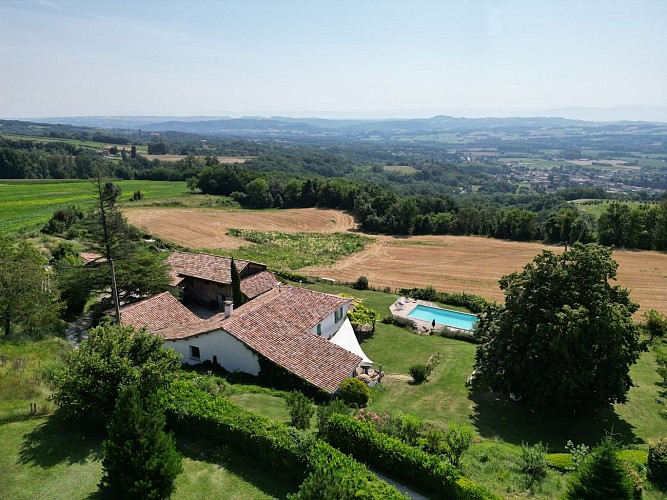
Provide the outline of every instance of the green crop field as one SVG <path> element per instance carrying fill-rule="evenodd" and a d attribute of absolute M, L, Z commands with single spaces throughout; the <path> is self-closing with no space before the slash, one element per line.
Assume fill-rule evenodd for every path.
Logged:
<path fill-rule="evenodd" d="M 573 202 L 580 210 L 597 218 L 606 211 L 612 202 L 611 200 L 593 200 L 583 199 L 581 200 L 574 200 Z M 643 205 L 647 205 L 647 202 L 629 201 L 621 203 L 629 206 L 632 209 Z M 648 202 L 648 204 L 653 204 L 656 202 Z"/>
<path fill-rule="evenodd" d="M 12 140 L 24 140 L 38 142 L 60 142 L 70 144 L 84 148 L 87 148 L 96 150 L 100 150 L 106 147 L 114 145 L 109 143 L 74 139 L 55 138 L 44 136 L 21 135 L 17 134 L 0 134 L 0 137 Z M 141 153 L 147 153 L 147 145 L 136 145 L 137 151 Z M 128 144 L 129 145 L 116 145 L 119 149 L 126 148 L 128 151 L 132 146 Z"/>
<path fill-rule="evenodd" d="M 31 230 L 41 227 L 51 216 L 54 210 L 71 205 L 77 205 L 83 208 L 91 206 L 94 201 L 94 187 L 91 181 L 85 180 L 0 180 L 0 233 L 13 233 L 23 229 Z M 122 198 L 126 203 L 134 191 L 140 190 L 144 196 L 142 203 L 146 204 L 166 198 L 186 195 L 188 191 L 184 182 L 120 180 L 115 182 L 122 190 Z"/>

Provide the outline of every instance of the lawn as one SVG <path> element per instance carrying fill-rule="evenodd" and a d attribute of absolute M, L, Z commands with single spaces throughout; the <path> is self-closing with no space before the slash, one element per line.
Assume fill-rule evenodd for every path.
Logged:
<path fill-rule="evenodd" d="M 53 418 L 38 417 L 7 423 L 0 425 L 0 441 L 3 445 L 0 455 L 0 475 L 2 482 L 1 498 L 22 499 L 85 499 L 95 495 L 102 472 L 101 456 L 103 435 L 97 433 L 81 431 L 78 426 L 61 422 Z M 184 456 L 183 463 L 184 472 L 176 479 L 176 491 L 172 498 L 177 499 L 222 498 L 229 499 L 258 499 L 285 498 L 288 493 L 297 491 L 298 486 L 285 478 L 277 476 L 248 457 L 204 441 L 177 436 L 177 445 Z"/>
<path fill-rule="evenodd" d="M 94 202 L 94 193 L 92 181 L 86 180 L 74 181 L 70 180 L 0 180 L 0 234 L 15 232 L 23 228 L 31 229 L 39 229 L 51 216 L 56 209 L 65 207 L 69 205 L 77 205 L 83 208 L 91 206 Z M 134 192 L 140 190 L 144 196 L 144 204 L 171 197 L 186 195 L 187 189 L 184 182 L 120 180 L 114 182 L 121 188 L 123 193 L 122 198 L 126 204 L 130 204 L 129 199 Z"/>
<path fill-rule="evenodd" d="M 43 341 L 27 342 L 16 342 L 0 340 L 0 422 L 24 417 L 30 414 L 30 403 L 36 403 L 40 414 L 52 411 L 52 405 L 47 400 L 49 392 L 40 379 L 40 374 L 47 369 L 49 365 L 55 363 L 71 348 L 70 344 L 60 339 L 51 339 Z"/>

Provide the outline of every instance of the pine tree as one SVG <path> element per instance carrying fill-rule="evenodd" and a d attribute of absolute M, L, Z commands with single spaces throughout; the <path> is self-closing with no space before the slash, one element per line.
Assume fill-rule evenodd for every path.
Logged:
<path fill-rule="evenodd" d="M 600 445 L 595 448 L 580 466 L 579 470 L 569 483 L 566 495 L 568 499 L 577 500 L 584 499 L 591 500 L 628 499 L 634 499 L 634 488 L 633 481 L 617 455 L 617 448 L 611 437 L 607 436 Z"/>
<path fill-rule="evenodd" d="M 175 447 L 173 436 L 164 432 L 165 416 L 155 396 L 147 398 L 142 402 L 140 393 L 136 386 L 129 386 L 122 391 L 117 402 L 116 409 L 108 425 L 108 439 L 104 441 L 103 476 L 99 487 L 112 498 L 137 499 L 165 499 L 170 497 L 175 488 L 174 480 L 182 470 L 181 457 Z"/>
<path fill-rule="evenodd" d="M 235 263 L 234 258 L 232 258 L 230 271 L 231 275 L 231 281 L 233 300 L 233 304 L 235 309 L 241 306 L 245 301 L 241 290 L 240 277 Z"/>

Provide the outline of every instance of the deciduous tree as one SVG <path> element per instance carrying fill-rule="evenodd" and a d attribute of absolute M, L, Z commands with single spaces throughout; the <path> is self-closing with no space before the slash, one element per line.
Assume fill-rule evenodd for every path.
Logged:
<path fill-rule="evenodd" d="M 31 335 L 55 334 L 62 330 L 59 314 L 61 307 L 56 283 L 51 281 L 51 277 L 46 268 L 47 261 L 34 246 L 24 241 L 16 242 L 6 237 L 0 236 L 0 320 L 4 324 L 4 336 L 9 336 L 17 326 L 21 333 Z"/>
<path fill-rule="evenodd" d="M 576 409 L 592 409 L 614 402 L 624 402 L 631 383 L 629 367 L 636 362 L 644 346 L 640 341 L 639 330 L 631 318 L 638 306 L 630 300 L 628 290 L 608 283 L 616 277 L 617 264 L 611 257 L 611 249 L 594 244 L 577 244 L 560 256 L 548 250 L 539 255 L 519 273 L 513 273 L 502 278 L 499 285 L 505 294 L 505 305 L 487 307 L 478 324 L 477 332 L 482 342 L 477 351 L 477 382 L 487 384 L 494 389 L 518 393 L 531 404 Z"/>
<path fill-rule="evenodd" d="M 114 410 L 119 392 L 123 388 L 134 384 L 147 394 L 153 393 L 166 385 L 180 365 L 178 361 L 179 356 L 175 351 L 162 348 L 163 340 L 160 336 L 141 331 L 135 332 L 134 328 L 116 325 L 103 325 L 90 330 L 88 339 L 68 355 L 64 368 L 55 374 L 52 383 L 53 393 L 52 398 L 60 406 L 59 411 L 67 418 L 86 421 L 96 424 L 103 424 Z"/>

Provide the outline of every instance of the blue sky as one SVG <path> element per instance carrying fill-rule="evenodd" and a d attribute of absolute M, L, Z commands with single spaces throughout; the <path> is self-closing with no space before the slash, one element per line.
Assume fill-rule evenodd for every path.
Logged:
<path fill-rule="evenodd" d="M 272 115 L 354 117 L 416 117 L 445 113 L 459 116 L 529 114 L 571 106 L 608 107 L 623 105 L 667 106 L 667 0 L 525 1 L 315 1 L 62 1 L 0 0 L 0 117 L 32 117 L 90 115 Z"/>

